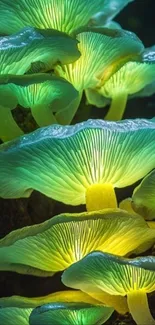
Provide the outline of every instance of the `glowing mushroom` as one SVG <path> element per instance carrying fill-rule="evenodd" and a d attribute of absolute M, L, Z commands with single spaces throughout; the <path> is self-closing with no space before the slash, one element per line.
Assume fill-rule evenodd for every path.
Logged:
<path fill-rule="evenodd" d="M 88 211 L 93 211 L 108 208 L 113 208 L 117 207 L 117 202 L 114 188 L 121 188 L 132 184 L 143 177 L 155 167 L 155 124 L 153 120 L 135 119 L 137 120 L 126 120 L 119 122 L 108 122 L 100 120 L 91 120 L 72 126 L 65 126 L 55 125 L 39 129 L 34 132 L 2 145 L 0 149 L 0 196 L 4 198 L 12 198 L 29 197 L 34 189 L 50 197 L 66 204 L 74 205 L 86 204 Z"/>
<path fill-rule="evenodd" d="M 56 66 L 55 71 L 58 75 L 68 80 L 79 92 L 79 102 L 73 107 L 68 109 L 65 113 L 65 120 L 66 124 L 70 124 L 71 121 L 79 105 L 83 91 L 89 89 L 101 88 L 110 77 L 124 64 L 130 60 L 132 61 L 140 59 L 141 53 L 143 52 L 144 48 L 143 44 L 135 34 L 121 29 L 95 28 L 87 28 L 78 33 L 77 38 L 79 42 L 78 46 L 81 56 L 75 63 L 67 65 L 60 65 Z M 59 117 L 61 124 L 65 124 L 63 120 L 64 116 L 62 113 Z M 66 120 L 67 114 L 69 119 Z"/>
<path fill-rule="evenodd" d="M 110 120 L 118 120 L 122 119 L 126 106 L 127 98 L 128 100 L 128 95 L 136 94 L 137 93 L 148 85 L 152 84 L 155 79 L 155 65 L 148 63 L 132 62 L 128 62 L 115 73 L 111 77 L 98 92 L 104 96 L 104 97 L 111 98 L 112 102 L 108 112 L 105 119 Z"/>
<path fill-rule="evenodd" d="M 31 112 L 38 125 L 41 126 L 49 125 L 57 122 L 57 112 L 63 111 L 67 107 L 78 97 L 78 93 L 75 89 L 70 83 L 63 79 L 49 74 L 34 74 L 32 75 L 17 76 L 11 75 L 4 75 L 0 76 L 0 93 L 1 97 L 0 116 L 0 137 L 3 141 L 7 141 L 12 139 L 22 134 L 22 131 L 15 121 L 12 115 L 11 110 L 17 106 L 17 103 L 26 108 L 31 108 Z"/>
<path fill-rule="evenodd" d="M 67 34 L 52 29 L 44 30 L 39 29 L 31 27 L 26 27 L 19 32 L 10 36 L 0 37 L 0 74 L 16 74 L 21 75 L 27 72 L 39 72 L 51 70 L 56 63 L 61 62 L 61 64 L 67 64 L 73 62 L 79 58 L 80 53 L 77 47 L 77 40 L 68 36 Z M 9 22 L 8 26 L 11 24 Z"/>
<path fill-rule="evenodd" d="M 98 294 L 102 293 L 102 290 L 112 295 L 118 295 L 127 296 L 127 299 L 129 310 L 133 318 L 138 325 L 154 325 L 155 321 L 152 317 L 148 305 L 147 294 L 155 290 L 155 257 L 150 256 L 146 257 L 141 257 L 130 259 L 123 258 L 118 256 L 100 252 L 99 251 L 88 254 L 85 258 L 69 267 L 62 275 L 62 282 L 67 286 L 78 289 L 90 294 L 92 296 L 98 292 Z"/>
<path fill-rule="evenodd" d="M 72 264 L 79 260 L 92 251 L 99 250 L 123 256 L 135 251 L 143 252 L 152 246 L 155 241 L 155 230 L 148 227 L 144 219 L 140 216 L 133 216 L 124 211 L 112 209 L 106 209 L 101 212 L 84 213 L 77 215 L 63 215 L 57 216 L 41 224 L 20 229 L 12 232 L 0 241 L 0 270 L 13 271 L 20 273 L 42 276 L 50 276 L 54 273 L 64 270 Z M 137 238 L 137 232 L 139 235 Z"/>
<path fill-rule="evenodd" d="M 46 304 L 48 310 L 48 305 L 52 309 L 59 309 L 57 305 L 64 307 L 65 311 L 64 312 L 64 317 L 66 313 L 66 321 L 70 319 L 70 313 L 72 316 L 72 308 L 68 308 L 70 307 L 77 308 L 81 305 L 85 307 L 81 312 L 82 318 L 85 314 L 86 317 L 86 307 L 90 308 L 89 310 L 92 316 L 94 315 L 94 323 L 95 319 L 100 319 L 101 314 L 103 322 L 106 317 L 108 319 L 111 315 L 114 309 L 104 306 L 98 301 L 94 299 L 88 295 L 80 291 L 71 290 L 67 291 L 58 292 L 42 297 L 29 298 L 18 296 L 6 297 L 0 299 L 0 324 L 7 325 L 29 325 L 29 317 L 34 308 L 40 306 L 39 311 L 40 316 L 39 314 L 38 325 L 44 315 L 40 311 L 41 308 L 41 311 L 46 308 L 42 305 Z M 33 312 L 32 321 L 36 322 L 37 315 L 36 310 Z M 62 319 L 57 314 L 57 317 L 62 325 L 65 323 L 61 323 Z M 50 324 L 53 322 L 50 314 Z M 45 325 L 45 321 L 42 323 Z"/>
<path fill-rule="evenodd" d="M 149 173 L 135 189 L 132 196 L 132 207 L 135 211 L 136 212 L 144 217 L 146 218 L 144 219 L 150 220 L 155 219 L 155 172 L 154 170 L 150 173 Z"/>
<path fill-rule="evenodd" d="M 100 325 L 104 323 L 111 315 L 114 309 L 108 307 L 97 305 L 96 306 L 84 303 L 75 303 L 56 303 L 44 305 L 33 310 L 30 316 L 30 325 L 48 325 L 52 324 L 57 325 L 72 325 L 76 324 L 77 325 L 96 325 L 94 324 Z"/>
<path fill-rule="evenodd" d="M 117 1 L 113 0 L 93 0 L 38 0 L 35 1 L 31 0 L 18 0 L 14 1 L 10 0 L 0 0 L 0 33 L 6 34 L 10 34 L 18 31 L 22 28 L 26 26 L 32 26 L 40 28 L 53 28 L 67 33 L 71 33 L 78 28 L 82 26 L 82 27 L 90 23 L 97 24 L 105 24 L 109 22 L 113 17 L 129 3 L 134 0 L 121 0 Z M 99 13 L 99 17 L 95 17 L 97 13 Z M 6 21 L 9 21 L 9 24 L 6 24 Z"/>
<path fill-rule="evenodd" d="M 117 310 L 118 313 L 123 314 L 127 313 L 128 311 L 127 303 L 126 298 L 125 298 L 121 296 L 118 297 L 112 296 L 106 293 L 104 293 L 102 301 L 91 297 L 91 296 L 81 291 L 77 290 L 64 290 L 66 291 L 61 291 L 50 294 L 46 296 L 38 297 L 29 297 L 15 296 L 0 298 L 0 306 L 4 308 L 6 307 L 29 308 L 34 308 L 45 304 L 58 302 L 61 303 L 86 303 L 93 305 L 111 306 L 113 309 Z"/>

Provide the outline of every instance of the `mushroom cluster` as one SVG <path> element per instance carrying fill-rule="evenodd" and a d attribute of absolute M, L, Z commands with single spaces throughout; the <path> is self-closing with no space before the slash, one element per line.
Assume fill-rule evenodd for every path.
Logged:
<path fill-rule="evenodd" d="M 46 216 L 45 222 L 32 222 L 10 232 L 0 238 L 0 272 L 12 272 L 27 277 L 33 276 L 44 280 L 48 278 L 55 282 L 55 278 L 59 276 L 59 287 L 41 295 L 36 295 L 31 292 L 31 297 L 16 294 L 9 297 L 0 297 L 0 325 L 95 325 L 112 324 L 116 316 L 130 314 L 134 322 L 139 325 L 155 325 L 154 315 L 150 309 L 147 295 L 155 291 L 155 259 L 153 252 L 155 241 L 155 167 L 155 119 L 136 118 L 122 120 L 128 99 L 140 96 L 149 96 L 155 92 L 155 47 L 146 48 L 136 34 L 122 29 L 120 25 L 112 20 L 124 7 L 135 0 L 0 0 L 0 183 L 0 198 L 5 202 L 18 202 L 21 198 L 28 202 L 35 192 L 43 198 L 53 202 L 54 212 Z M 103 108 L 109 105 L 108 113 L 103 112 L 104 119 L 90 119 L 75 122 L 78 117 L 77 111 L 84 97 L 84 103 Z M 117 193 L 122 189 L 125 194 L 122 201 Z M 131 186 L 130 197 L 126 193 L 126 188 Z M 76 206 L 81 206 L 81 212 L 77 212 Z M 65 210 L 72 206 L 72 212 Z M 60 214 L 59 205 L 64 211 Z M 20 111 L 22 118 L 18 119 Z"/>

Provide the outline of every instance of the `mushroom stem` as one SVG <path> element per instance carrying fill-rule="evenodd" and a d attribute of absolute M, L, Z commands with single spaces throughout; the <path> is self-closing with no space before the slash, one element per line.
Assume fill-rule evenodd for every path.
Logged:
<path fill-rule="evenodd" d="M 120 94 L 119 94 L 114 97 L 113 97 L 111 105 L 107 114 L 106 115 L 104 119 L 106 120 L 115 121 L 121 120 L 123 116 L 126 106 L 127 101 L 127 97 L 128 97 L 126 93 L 122 93 Z"/>
<path fill-rule="evenodd" d="M 40 127 L 46 126 L 52 124 L 56 124 L 57 122 L 57 121 L 53 113 L 51 108 L 50 108 L 46 105 L 41 104 L 39 105 L 35 105 L 31 107 L 31 112 L 33 117 L 37 123 Z"/>
<path fill-rule="evenodd" d="M 133 291 L 127 295 L 127 298 L 129 310 L 136 324 L 141 325 L 155 325 L 155 321 L 152 316 L 149 308 L 147 296 L 146 292 L 142 291 Z"/>
<path fill-rule="evenodd" d="M 17 124 L 13 117 L 10 109 L 6 107 L 0 106 L 0 139 L 4 142 L 11 140 L 23 134 L 24 133 L 21 129 Z"/>
<path fill-rule="evenodd" d="M 79 92 L 78 98 L 77 96 L 68 106 L 61 110 L 56 113 L 57 124 L 58 123 L 63 125 L 67 125 L 71 123 L 77 111 L 81 101 L 82 96 L 82 92 Z"/>
<path fill-rule="evenodd" d="M 114 189 L 112 185 L 113 184 L 108 183 L 106 184 L 94 184 L 89 186 L 86 191 L 86 207 L 88 212 L 92 211 L 96 211 L 101 210 L 107 208 L 117 208 L 117 201 Z"/>

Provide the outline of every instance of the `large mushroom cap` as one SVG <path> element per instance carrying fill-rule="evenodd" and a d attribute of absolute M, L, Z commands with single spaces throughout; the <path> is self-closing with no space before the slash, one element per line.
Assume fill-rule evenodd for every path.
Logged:
<path fill-rule="evenodd" d="M 117 1 L 111 0 L 46 0 L 18 0 L 14 1 L 10 0 L 0 0 L 0 33 L 6 34 L 10 34 L 18 31 L 22 28 L 26 26 L 32 26 L 40 28 L 53 28 L 67 33 L 71 33 L 75 30 L 81 26 L 87 25 L 88 23 L 101 25 L 104 24 L 110 20 L 132 0 L 121 0 Z M 6 21 L 9 21 L 9 24 L 6 24 Z M 99 15 L 96 16 L 97 12 Z"/>
<path fill-rule="evenodd" d="M 151 120 L 135 119 L 137 120 L 125 120 L 121 122 L 108 122 L 100 120 L 91 120 L 72 126 L 65 126 L 55 125 L 39 129 L 32 133 L 23 136 L 16 140 L 7 143 L 1 146 L 0 155 L 0 196 L 6 198 L 11 198 L 28 197 L 34 189 L 39 191 L 50 197 L 67 204 L 76 205 L 86 203 L 86 192 L 89 187 L 94 184 L 101 184 L 110 183 L 114 187 L 124 187 L 132 184 L 143 177 L 155 167 L 155 123 Z"/>
<path fill-rule="evenodd" d="M 149 248 L 154 242 L 155 234 L 155 230 L 149 228 L 142 217 L 131 215 L 124 211 L 112 209 L 102 210 L 104 211 L 89 213 L 85 212 L 77 215 L 71 214 L 57 216 L 41 224 L 20 229 L 12 232 L 0 241 L 0 270 L 13 270 L 19 273 L 39 275 L 42 276 L 49 276 L 56 272 L 62 271 L 85 256 L 92 251 L 99 250 L 124 256 L 138 249 L 141 252 Z M 139 235 L 137 238 L 137 232 Z"/>
<path fill-rule="evenodd" d="M 109 307 L 102 306 L 100 305 L 96 306 L 84 303 L 73 303 L 56 303 L 44 305 L 33 310 L 32 314 L 30 316 L 30 325 L 52 325 L 50 324 L 59 325 L 89 325 L 102 324 L 112 315 L 113 309 Z"/>

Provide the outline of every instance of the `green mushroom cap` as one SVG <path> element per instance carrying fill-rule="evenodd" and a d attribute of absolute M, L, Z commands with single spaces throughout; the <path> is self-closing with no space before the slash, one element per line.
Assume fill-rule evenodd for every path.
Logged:
<path fill-rule="evenodd" d="M 155 320 L 151 317 L 146 294 L 155 290 L 155 257 L 150 256 L 146 257 L 140 257 L 133 259 L 126 259 L 118 256 L 100 252 L 93 252 L 89 254 L 80 261 L 69 267 L 62 275 L 62 282 L 67 286 L 81 290 L 89 294 L 93 297 L 98 291 L 98 294 L 104 291 L 112 295 L 118 295 L 127 296 L 129 310 L 137 324 L 142 325 L 146 324 L 151 325 L 155 324 Z"/>
<path fill-rule="evenodd" d="M 86 192 L 89 187 L 94 184 L 101 184 L 110 183 L 114 187 L 124 187 L 132 184 L 143 177 L 155 167 L 155 124 L 153 120 L 135 119 L 137 120 L 125 120 L 121 122 L 108 122 L 100 120 L 91 120 L 72 126 L 65 126 L 55 125 L 39 129 L 34 132 L 2 145 L 0 149 L 0 196 L 4 198 L 10 198 L 29 197 L 33 190 L 37 190 L 48 196 L 66 204 L 77 205 L 86 203 Z"/>
<path fill-rule="evenodd" d="M 78 91 L 81 91 L 88 88 L 94 88 L 96 87 L 101 88 L 108 79 L 122 66 L 127 62 L 131 60 L 140 59 L 144 48 L 143 44 L 140 40 L 135 34 L 122 29 L 111 29 L 99 27 L 97 28 L 86 28 L 77 30 L 77 38 L 79 42 L 78 46 L 81 56 L 75 63 L 63 66 L 56 66 L 56 72 L 61 76 L 71 82 Z"/>
<path fill-rule="evenodd" d="M 79 58 L 80 53 L 77 47 L 78 40 L 70 37 L 66 34 L 53 29 L 46 30 L 42 30 L 37 28 L 31 27 L 26 27 L 18 32 L 10 36 L 0 37 L 0 68 L 1 74 L 23 74 L 27 72 L 39 72 L 51 70 L 56 63 L 60 62 L 63 64 L 67 64 L 73 62 Z"/>
<path fill-rule="evenodd" d="M 44 126 L 52 124 L 57 122 L 57 115 L 61 112 L 73 102 L 78 98 L 78 92 L 68 81 L 54 75 L 50 74 L 40 73 L 35 74 L 30 74 L 21 76 L 11 75 L 0 75 L 0 94 L 2 93 L 1 99 L 0 114 L 0 137 L 3 141 L 10 140 L 15 137 L 20 135 L 20 130 L 16 134 L 17 127 L 17 123 L 16 126 L 12 116 L 12 121 L 9 123 L 11 119 L 10 114 L 10 109 L 14 109 L 18 104 L 25 108 L 30 108 L 33 116 L 35 120 L 39 126 Z"/>
<path fill-rule="evenodd" d="M 71 33 L 81 26 L 84 26 L 88 24 L 99 25 L 105 24 L 117 14 L 121 10 L 129 3 L 133 0 L 121 0 L 117 1 L 111 0 L 46 0 L 18 0 L 14 1 L 10 0 L 0 0 L 0 33 L 6 34 L 10 34 L 18 31 L 22 28 L 26 26 L 32 26 L 40 28 L 53 28 L 67 33 Z M 6 24 L 6 21 L 9 21 L 9 24 Z M 97 12 L 100 14 L 96 16 Z"/>
<path fill-rule="evenodd" d="M 102 306 L 100 305 L 96 306 L 85 303 L 55 303 L 51 304 L 44 305 L 33 310 L 32 314 L 30 316 L 30 325 L 52 325 L 50 324 L 59 325 L 93 325 L 98 324 L 98 325 L 102 324 L 112 315 L 113 309 L 109 307 Z"/>
<path fill-rule="evenodd" d="M 149 228 L 142 217 L 128 214 L 127 212 L 115 209 L 106 209 L 102 211 L 78 214 L 66 214 L 55 217 L 41 224 L 20 229 L 12 232 L 0 241 L 0 269 L 14 271 L 19 273 L 39 275 L 40 276 L 50 276 L 54 273 L 65 269 L 82 258 L 90 252 L 94 250 L 99 250 L 117 254 L 123 256 L 135 251 L 142 252 L 154 244 L 155 239 L 155 230 Z M 137 232 L 139 235 L 137 239 Z"/>

